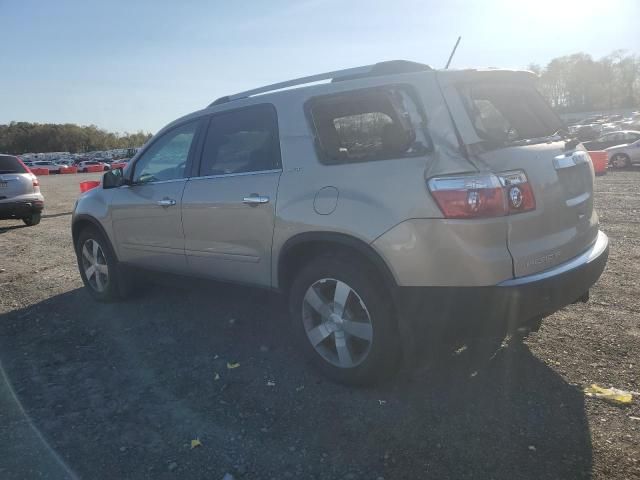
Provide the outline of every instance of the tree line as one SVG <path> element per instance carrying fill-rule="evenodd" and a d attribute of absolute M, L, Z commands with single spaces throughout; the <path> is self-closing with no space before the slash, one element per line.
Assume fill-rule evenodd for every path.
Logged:
<path fill-rule="evenodd" d="M 625 108 L 632 108 L 640 106 L 640 56 L 619 49 L 596 61 L 589 54 L 581 53 L 555 58 L 544 67 L 532 63 L 527 68 L 539 75 L 538 89 L 558 113 L 568 113 Z"/>
<path fill-rule="evenodd" d="M 150 138 L 152 134 L 141 131 L 134 133 L 127 133 L 121 134 L 107 131 L 94 125 L 84 126 L 73 124 L 45 124 L 25 122 L 12 122 L 7 125 L 0 125 L 0 153 L 22 154 L 27 153 L 60 152 L 80 153 L 85 152 L 138 147 L 142 145 Z"/>

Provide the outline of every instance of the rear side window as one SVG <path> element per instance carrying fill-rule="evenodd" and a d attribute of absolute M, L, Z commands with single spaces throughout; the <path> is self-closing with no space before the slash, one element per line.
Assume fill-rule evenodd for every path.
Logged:
<path fill-rule="evenodd" d="M 206 176 L 232 174 L 272 170 L 281 168 L 280 151 L 276 112 L 274 107 L 270 105 L 258 105 L 223 113 L 212 116 L 205 141 L 201 161 L 200 176 Z"/>
<path fill-rule="evenodd" d="M 640 139 L 640 134 L 628 132 L 626 135 L 625 141 L 629 143 L 632 143 Z"/>
<path fill-rule="evenodd" d="M 426 135 L 424 116 L 407 90 L 399 87 L 385 87 L 345 93 L 312 99 L 307 106 L 307 110 L 315 129 L 317 142 L 323 163 L 346 163 L 388 159 L 422 155 L 427 151 L 430 144 Z"/>
<path fill-rule="evenodd" d="M 527 140 L 551 136 L 564 126 L 562 122 L 532 85 L 524 84 L 502 83 L 488 83 L 463 84 L 458 87 L 464 104 L 478 136 L 490 146 L 498 147 L 522 140 Z"/>
<path fill-rule="evenodd" d="M 610 134 L 603 137 L 604 141 L 609 142 L 621 142 L 625 141 L 625 134 L 623 133 L 612 133 L 614 134 Z"/>
<path fill-rule="evenodd" d="M 27 171 L 17 158 L 12 156 L 0 156 L 0 174 L 17 173 L 27 173 Z"/>

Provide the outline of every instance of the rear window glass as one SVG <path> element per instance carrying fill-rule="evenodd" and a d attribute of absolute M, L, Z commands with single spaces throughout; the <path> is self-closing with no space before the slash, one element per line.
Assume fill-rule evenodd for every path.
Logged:
<path fill-rule="evenodd" d="M 0 156 L 0 174 L 5 173 L 26 173 L 26 170 L 16 157 L 10 156 Z"/>
<path fill-rule="evenodd" d="M 498 83 L 486 84 L 462 84 L 458 88 L 477 135 L 489 145 L 497 147 L 520 141 L 536 139 L 551 136 L 563 127 L 563 123 L 533 86 L 518 84 L 502 84 Z"/>
<path fill-rule="evenodd" d="M 379 88 L 315 98 L 310 103 L 310 112 L 323 162 L 328 163 L 344 163 L 407 157 L 421 155 L 427 151 L 429 144 L 426 134 L 424 118 L 409 93 L 403 88 Z"/>

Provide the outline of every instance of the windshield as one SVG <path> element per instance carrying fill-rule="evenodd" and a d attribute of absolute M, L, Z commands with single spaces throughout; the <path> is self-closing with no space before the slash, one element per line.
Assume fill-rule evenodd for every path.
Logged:
<path fill-rule="evenodd" d="M 15 173 L 27 173 L 25 168 L 16 157 L 10 156 L 0 156 L 0 174 Z"/>
<path fill-rule="evenodd" d="M 556 133 L 564 127 L 563 123 L 533 86 L 527 84 L 495 83 L 476 83 L 472 84 L 462 84 L 458 88 L 477 135 L 489 145 L 495 148 L 525 141 L 543 139 Z"/>

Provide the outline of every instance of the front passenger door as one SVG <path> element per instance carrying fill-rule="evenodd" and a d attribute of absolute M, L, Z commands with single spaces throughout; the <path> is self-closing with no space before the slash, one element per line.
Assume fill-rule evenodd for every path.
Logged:
<path fill-rule="evenodd" d="M 180 273 L 186 271 L 186 261 L 184 249 L 184 237 L 181 218 L 181 209 L 182 197 L 194 149 L 196 133 L 200 124 L 200 120 L 195 120 L 175 127 L 155 139 L 136 161 L 131 178 L 132 184 L 120 187 L 114 191 L 111 207 L 113 227 L 120 260 L 138 266 Z"/>

